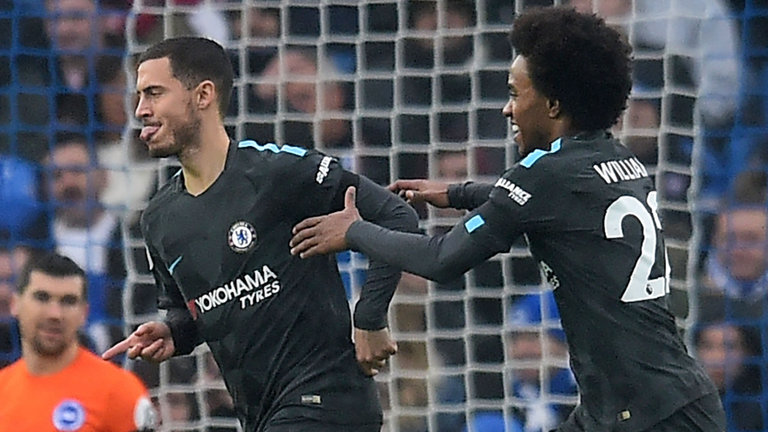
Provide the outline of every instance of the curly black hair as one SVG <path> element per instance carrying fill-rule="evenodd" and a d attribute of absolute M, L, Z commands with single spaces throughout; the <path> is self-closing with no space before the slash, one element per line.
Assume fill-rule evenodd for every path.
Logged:
<path fill-rule="evenodd" d="M 569 7 L 529 8 L 515 19 L 509 38 L 515 53 L 527 59 L 528 73 L 535 89 L 546 97 L 560 102 L 562 111 L 572 119 L 573 127 L 582 131 L 606 129 L 615 124 L 624 109 L 631 90 L 631 48 L 619 32 L 607 26 L 604 20 L 593 14 L 582 14 Z"/>

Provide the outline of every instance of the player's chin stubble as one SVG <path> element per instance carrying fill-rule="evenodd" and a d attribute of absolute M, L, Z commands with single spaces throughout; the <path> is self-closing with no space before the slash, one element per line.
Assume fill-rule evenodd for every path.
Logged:
<path fill-rule="evenodd" d="M 40 355 L 44 357 L 56 357 L 62 354 L 66 350 L 67 344 L 63 341 L 55 342 L 51 343 L 47 343 L 43 341 L 38 337 L 34 337 L 32 341 L 32 345 L 34 350 Z"/>
<path fill-rule="evenodd" d="M 164 146 L 154 147 L 149 146 L 149 155 L 154 158 L 163 158 L 173 156 L 179 156 L 184 149 L 199 145 L 199 139 L 201 119 L 192 105 L 188 106 L 187 115 L 188 121 L 176 127 L 171 130 L 171 142 Z"/>

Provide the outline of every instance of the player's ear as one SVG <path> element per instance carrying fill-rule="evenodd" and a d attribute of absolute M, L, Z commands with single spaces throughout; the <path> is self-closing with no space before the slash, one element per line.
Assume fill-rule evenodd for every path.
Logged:
<path fill-rule="evenodd" d="M 213 82 L 209 80 L 203 80 L 197 87 L 194 92 L 195 102 L 199 110 L 206 109 L 212 105 L 216 103 L 216 95 L 215 86 Z"/>
<path fill-rule="evenodd" d="M 559 117 L 561 112 L 561 105 L 559 100 L 555 99 L 547 99 L 548 117 L 554 119 Z"/>

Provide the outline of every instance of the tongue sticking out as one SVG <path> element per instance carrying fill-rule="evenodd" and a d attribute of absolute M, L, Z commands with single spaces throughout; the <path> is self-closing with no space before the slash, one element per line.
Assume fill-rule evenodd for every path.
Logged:
<path fill-rule="evenodd" d="M 146 142 L 150 140 L 152 136 L 153 135 L 158 131 L 159 127 L 160 126 L 145 126 L 141 129 L 140 138 L 141 140 Z"/>

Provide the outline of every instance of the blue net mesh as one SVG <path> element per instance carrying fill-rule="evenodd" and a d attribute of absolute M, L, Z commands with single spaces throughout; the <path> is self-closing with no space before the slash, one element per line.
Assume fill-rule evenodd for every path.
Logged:
<path fill-rule="evenodd" d="M 104 184 L 99 154 L 119 139 L 124 127 L 125 116 L 116 119 L 112 114 L 122 110 L 126 86 L 114 87 L 115 77 L 123 75 L 124 41 L 124 25 L 119 25 L 116 34 L 109 23 L 124 23 L 129 5 L 118 2 L 51 2 L 31 1 L 0 1 L 0 230 L 3 291 L 11 290 L 15 275 L 23 264 L 41 251 L 56 250 L 72 257 L 87 271 L 90 287 L 88 298 L 92 308 L 81 340 L 96 350 L 102 350 L 123 333 L 121 302 L 125 271 L 122 249 L 120 215 L 103 202 Z M 16 328 L 5 307 L 2 314 L 4 333 L 0 360 L 4 365 L 20 356 Z M 113 105 L 117 94 L 118 106 Z"/>

